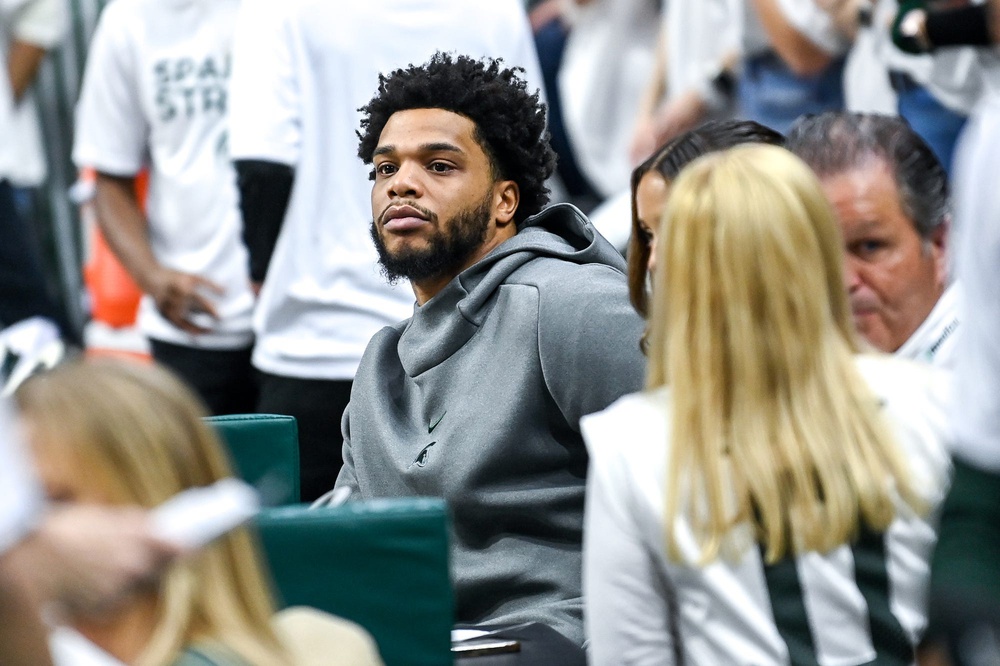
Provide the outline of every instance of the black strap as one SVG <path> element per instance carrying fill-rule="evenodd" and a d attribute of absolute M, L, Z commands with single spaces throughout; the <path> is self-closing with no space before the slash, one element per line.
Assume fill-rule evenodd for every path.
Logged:
<path fill-rule="evenodd" d="M 941 47 L 966 45 L 977 46 L 988 46 L 992 43 L 988 28 L 988 5 L 984 4 L 939 11 L 931 11 L 927 13 L 926 27 L 927 35 L 930 42 L 935 48 Z"/>

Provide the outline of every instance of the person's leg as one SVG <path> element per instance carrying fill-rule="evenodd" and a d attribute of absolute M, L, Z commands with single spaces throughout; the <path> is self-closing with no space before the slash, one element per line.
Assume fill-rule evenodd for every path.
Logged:
<path fill-rule="evenodd" d="M 256 412 L 295 416 L 297 421 L 299 441 L 301 494 L 303 502 L 311 502 L 332 489 L 343 464 L 341 419 L 350 397 L 352 380 L 314 380 L 280 376 L 258 372 L 260 391 Z"/>
<path fill-rule="evenodd" d="M 50 320 L 58 326 L 63 339 L 75 341 L 77 336 L 70 328 L 47 290 L 42 264 L 33 229 L 20 216 L 13 189 L 7 181 L 0 181 L 0 329 L 32 317 L 40 317 Z"/>
<path fill-rule="evenodd" d="M 843 74 L 845 61 L 842 57 L 830 63 L 824 71 L 814 76 L 803 77 L 794 74 L 775 53 L 766 53 L 747 60 L 738 88 L 739 114 L 746 119 L 753 120 L 782 133 L 786 134 L 796 119 L 804 114 L 813 114 L 844 109 Z"/>
<path fill-rule="evenodd" d="M 257 395 L 255 379 L 250 360 L 251 348 L 232 350 L 203 349 L 176 345 L 151 339 L 151 350 L 154 359 L 173 371 L 191 386 L 200 396 L 213 415 L 254 413 Z"/>

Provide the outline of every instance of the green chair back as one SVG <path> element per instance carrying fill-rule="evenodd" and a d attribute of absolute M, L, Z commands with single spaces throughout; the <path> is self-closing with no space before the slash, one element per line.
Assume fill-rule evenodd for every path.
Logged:
<path fill-rule="evenodd" d="M 379 499 L 314 509 L 303 506 L 267 509 L 256 519 L 278 597 L 284 606 L 307 605 L 338 615 L 362 625 L 374 636 L 386 666 L 442 666 L 451 664 L 450 635 L 454 620 L 454 601 L 449 572 L 448 518 L 445 503 L 437 498 Z"/>
<path fill-rule="evenodd" d="M 265 505 L 285 505 L 300 502 L 300 480 L 297 424 L 293 416 L 258 414 L 207 417 L 206 421 L 216 428 L 227 447 L 232 461 L 240 477 L 260 489 Z"/>

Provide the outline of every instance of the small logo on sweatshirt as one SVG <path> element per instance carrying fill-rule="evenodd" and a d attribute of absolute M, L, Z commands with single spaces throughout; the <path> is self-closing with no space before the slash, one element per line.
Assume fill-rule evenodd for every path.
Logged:
<path fill-rule="evenodd" d="M 429 451 L 437 442 L 435 441 L 425 446 L 419 453 L 409 467 L 413 468 L 414 464 L 418 467 L 424 467 L 426 464 L 429 457 Z"/>
<path fill-rule="evenodd" d="M 431 434 L 435 428 L 439 425 L 442 419 L 443 419 L 447 412 L 446 411 L 433 423 L 428 426 L 428 433 Z"/>
<path fill-rule="evenodd" d="M 424 467 L 427 463 L 429 457 L 430 449 L 438 442 L 434 441 L 424 447 L 423 447 L 409 467 L 413 468 L 414 464 L 418 467 Z M 428 425 L 428 434 L 432 434 L 435 429 L 440 423 L 446 414 L 448 412 L 444 412 L 437 420 Z"/>

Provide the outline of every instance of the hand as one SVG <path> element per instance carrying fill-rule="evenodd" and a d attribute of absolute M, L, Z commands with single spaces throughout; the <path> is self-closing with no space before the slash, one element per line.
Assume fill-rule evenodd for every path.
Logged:
<path fill-rule="evenodd" d="M 44 602 L 57 602 L 76 613 L 99 615 L 118 605 L 132 593 L 155 581 L 169 563 L 182 553 L 178 546 L 160 540 L 152 535 L 146 510 L 127 507 L 112 507 L 78 504 L 57 507 L 48 513 L 39 529 L 23 545 L 25 549 L 20 565 Z"/>
<path fill-rule="evenodd" d="M 933 48 L 927 36 L 926 27 L 927 14 L 922 0 L 908 0 L 900 3 L 898 11 L 892 23 L 891 32 L 892 41 L 897 48 L 906 53 L 917 55 L 930 52 Z"/>
<path fill-rule="evenodd" d="M 652 118 L 648 117 L 639 118 L 635 127 L 630 145 L 629 152 L 630 163 L 634 168 L 651 156 L 658 146 L 656 135 L 656 126 Z"/>
<path fill-rule="evenodd" d="M 208 332 L 210 329 L 195 323 L 191 320 L 192 315 L 201 313 L 209 315 L 213 320 L 218 320 L 217 310 L 210 300 L 205 297 L 203 290 L 221 296 L 225 290 L 216 283 L 197 275 L 177 271 L 162 267 L 152 281 L 150 292 L 160 313 L 175 326 L 189 333 L 200 334 Z"/>
<path fill-rule="evenodd" d="M 655 120 L 655 129 L 656 145 L 661 146 L 672 140 L 681 134 L 692 129 L 702 122 L 707 112 L 706 104 L 697 90 L 691 89 L 668 102 L 657 114 Z"/>
<path fill-rule="evenodd" d="M 541 28 L 555 20 L 560 19 L 563 15 L 563 8 L 560 0 L 546 0 L 534 7 L 529 14 L 529 18 L 531 26 L 533 32 L 537 33 Z"/>

